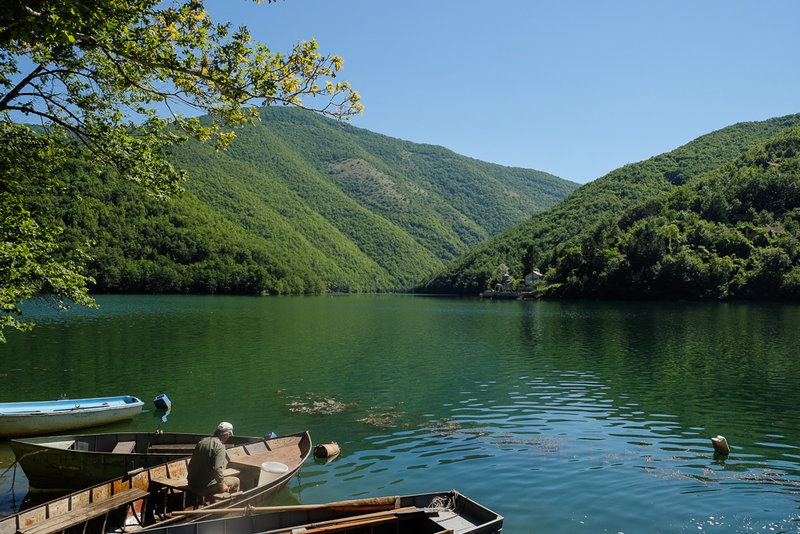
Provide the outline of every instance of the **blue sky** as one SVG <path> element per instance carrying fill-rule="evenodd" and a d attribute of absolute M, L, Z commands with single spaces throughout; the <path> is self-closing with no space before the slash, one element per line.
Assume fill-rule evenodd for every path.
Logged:
<path fill-rule="evenodd" d="M 254 37 L 276 51 L 287 51 L 299 40 L 317 39 L 322 53 L 342 56 L 345 62 L 340 78 L 350 81 L 363 98 L 364 114 L 351 122 L 355 126 L 409 141 L 441 145 L 466 156 L 504 165 L 538 169 L 584 184 L 614 169 L 676 148 L 703 134 L 741 121 L 756 121 L 800 112 L 800 0 L 785 0 L 597 1 L 514 0 L 493 2 L 465 0 L 284 0 L 259 5 L 247 0 L 208 0 L 207 5 L 215 20 L 247 25 Z"/>

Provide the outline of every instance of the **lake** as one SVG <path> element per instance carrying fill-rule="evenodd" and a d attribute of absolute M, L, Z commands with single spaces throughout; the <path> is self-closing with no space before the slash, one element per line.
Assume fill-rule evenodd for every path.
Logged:
<path fill-rule="evenodd" d="M 99 296 L 100 310 L 78 309 L 57 313 L 41 303 L 25 307 L 26 316 L 38 322 L 32 333 L 8 332 L 8 343 L 0 347 L 1 402 L 130 394 L 143 398 L 147 411 L 130 421 L 102 427 L 104 431 L 154 431 L 211 432 L 221 420 L 230 421 L 241 435 L 287 434 L 308 429 L 315 444 L 337 442 L 342 454 L 332 461 L 311 459 L 277 499 L 276 504 L 316 503 L 353 498 L 456 489 L 505 516 L 505 533 L 687 532 L 798 532 L 800 521 L 800 306 L 786 304 L 526 302 L 397 295 L 337 296 L 306 297 Z M 8 443 L 0 440 L 0 514 L 13 512 L 30 493 L 23 472 L 15 468 Z M 165 423 L 154 409 L 152 398 L 165 393 L 174 405 Z M 728 457 L 715 456 L 710 437 L 724 435 L 733 449 Z"/>

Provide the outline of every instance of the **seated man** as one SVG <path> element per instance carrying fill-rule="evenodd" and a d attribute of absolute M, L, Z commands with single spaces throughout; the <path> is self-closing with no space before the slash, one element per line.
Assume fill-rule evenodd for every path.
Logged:
<path fill-rule="evenodd" d="M 239 490 L 239 478 L 231 476 L 225 477 L 224 472 L 226 464 L 225 443 L 233 434 L 233 426 L 227 422 L 221 422 L 212 436 L 203 438 L 195 448 L 188 467 L 187 479 L 190 490 L 199 495 L 204 496 L 216 493 L 235 492 Z"/>

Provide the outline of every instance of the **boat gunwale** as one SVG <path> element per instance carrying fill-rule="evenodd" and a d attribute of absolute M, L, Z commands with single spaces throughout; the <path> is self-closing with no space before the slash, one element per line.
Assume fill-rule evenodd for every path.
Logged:
<path fill-rule="evenodd" d="M 78 490 L 122 475 L 132 469 L 154 467 L 161 464 L 178 460 L 190 454 L 196 443 L 211 434 L 143 431 L 135 432 L 78 433 L 10 438 L 8 443 L 28 479 L 30 486 L 39 489 Z M 262 441 L 265 437 L 234 435 L 225 446 L 230 448 Z M 134 449 L 129 452 L 113 452 L 117 442 L 135 442 Z"/>
<path fill-rule="evenodd" d="M 143 406 L 144 402 L 136 396 L 130 395 L 123 395 L 119 396 L 99 397 L 73 399 L 65 399 L 34 401 L 6 402 L 0 403 L 0 418 L 7 416 L 47 414 L 55 412 L 75 412 L 83 410 L 109 409 L 131 407 L 139 405 Z M 72 408 L 59 408 L 59 406 L 72 404 Z M 15 408 L 20 410 L 8 411 Z"/>
<path fill-rule="evenodd" d="M 126 456 L 148 456 L 154 454 L 147 452 L 138 452 L 116 453 L 112 451 L 106 451 L 75 449 L 66 449 L 53 445 L 48 445 L 46 441 L 57 442 L 63 442 L 72 440 L 79 441 L 84 437 L 90 437 L 95 440 L 105 437 L 115 437 L 119 441 L 128 441 L 120 438 L 132 438 L 147 435 L 157 435 L 153 432 L 120 432 L 92 433 L 88 432 L 84 434 L 55 434 L 43 436 L 23 436 L 8 439 L 8 443 L 18 443 L 30 447 L 37 447 L 55 451 L 67 451 L 71 453 L 101 455 L 112 454 Z M 270 438 L 251 436 L 236 436 L 237 442 L 233 446 L 245 445 Z M 168 432 L 171 436 L 201 439 L 213 435 L 206 433 L 196 433 Z M 177 441 L 169 444 L 189 444 Z"/>

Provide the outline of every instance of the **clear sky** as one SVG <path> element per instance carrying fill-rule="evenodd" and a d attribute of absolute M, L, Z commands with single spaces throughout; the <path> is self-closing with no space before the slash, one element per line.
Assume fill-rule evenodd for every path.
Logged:
<path fill-rule="evenodd" d="M 355 126 L 408 141 L 441 145 L 463 155 L 498 164 L 542 170 L 583 184 L 623 165 L 669 151 L 701 135 L 738 122 L 756 121 L 800 112 L 800 0 L 674 0 L 670 1 L 452 0 L 282 0 L 258 5 L 248 0 L 206 0 L 214 19 L 247 25 L 254 37 L 276 51 L 288 51 L 296 41 L 316 38 L 322 53 L 343 56 L 344 66 L 339 78 L 350 81 L 363 98 L 364 114 L 351 122 Z"/>

